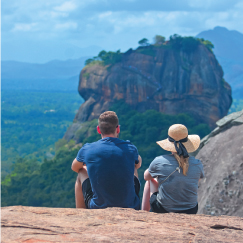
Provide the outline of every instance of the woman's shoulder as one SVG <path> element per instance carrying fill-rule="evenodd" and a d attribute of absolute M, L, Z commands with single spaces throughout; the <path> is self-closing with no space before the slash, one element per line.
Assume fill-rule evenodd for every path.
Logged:
<path fill-rule="evenodd" d="M 194 156 L 190 156 L 189 159 L 189 163 L 194 164 L 202 164 L 200 160 L 195 158 Z"/>
<path fill-rule="evenodd" d="M 167 163 L 171 163 L 171 162 L 176 160 L 174 156 L 171 154 L 167 154 L 169 155 L 161 155 L 156 157 L 153 161 L 154 162 L 158 162 L 162 163 L 160 162 Z"/>
<path fill-rule="evenodd" d="M 195 158 L 195 157 L 190 155 L 189 158 L 190 160 L 195 161 L 201 161 Z"/>

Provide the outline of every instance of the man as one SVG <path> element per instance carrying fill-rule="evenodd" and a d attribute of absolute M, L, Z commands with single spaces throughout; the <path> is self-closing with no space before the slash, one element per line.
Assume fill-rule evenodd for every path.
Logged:
<path fill-rule="evenodd" d="M 108 111 L 101 114 L 98 120 L 97 130 L 102 139 L 92 143 L 87 143 L 80 149 L 76 158 L 72 164 L 72 170 L 78 173 L 77 180 L 75 186 L 75 190 L 76 208 L 83 208 L 96 209 L 110 207 L 118 207 L 140 209 L 140 202 L 139 197 L 140 183 L 138 179 L 137 169 L 141 167 L 141 158 L 138 154 L 137 148 L 128 141 L 119 140 L 118 136 L 120 132 L 119 120 L 115 112 L 111 111 Z"/>

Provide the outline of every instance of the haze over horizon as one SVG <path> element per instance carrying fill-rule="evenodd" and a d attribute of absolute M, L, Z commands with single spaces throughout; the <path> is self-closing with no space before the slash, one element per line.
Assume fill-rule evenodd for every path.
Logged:
<path fill-rule="evenodd" d="M 10 2 L 6 1 L 2 2 L 2 39 L 1 43 L 2 47 L 2 51 L 1 56 L 2 60 L 11 60 L 34 63 L 44 63 L 55 59 L 62 60 L 79 58 L 85 56 L 94 56 L 102 49 L 114 51 L 120 49 L 125 52 L 127 49 L 137 47 L 137 42 L 141 39 L 145 37 L 151 42 L 156 34 L 164 35 L 167 38 L 175 33 L 184 36 L 195 36 L 201 32 L 220 26 L 243 33 L 243 0 L 234 0 L 230 1 L 224 0 L 208 0 L 204 1 L 200 0 L 166 0 L 162 3 L 155 0 L 145 0 L 141 1 L 135 0 L 120 0 L 116 1 L 108 0 L 91 0 L 87 1 L 69 0 L 51 0 L 47 2 L 35 2 L 28 0 L 14 0 Z"/>

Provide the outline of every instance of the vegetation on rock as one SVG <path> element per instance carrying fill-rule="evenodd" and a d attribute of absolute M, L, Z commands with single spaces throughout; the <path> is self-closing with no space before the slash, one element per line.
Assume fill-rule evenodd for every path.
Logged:
<path fill-rule="evenodd" d="M 113 52 L 111 51 L 107 52 L 104 50 L 103 50 L 98 54 L 99 55 L 92 58 L 88 59 L 85 61 L 85 65 L 95 64 L 108 65 L 114 64 L 121 61 L 122 54 L 121 54 L 120 50 L 116 51 L 117 52 Z"/>
<path fill-rule="evenodd" d="M 165 41 L 165 37 L 160 35 L 156 35 L 154 38 L 154 44 L 157 45 L 162 45 Z"/>
<path fill-rule="evenodd" d="M 138 42 L 139 45 L 144 46 L 148 46 L 149 45 L 148 40 L 147 38 L 144 38 L 139 41 Z"/>
<path fill-rule="evenodd" d="M 164 37 L 160 35 L 156 35 L 154 38 L 154 44 L 149 44 L 148 39 L 144 38 L 139 41 L 138 42 L 139 46 L 136 51 L 145 55 L 155 56 L 156 55 L 155 51 L 151 48 L 148 49 L 147 47 L 151 47 L 170 48 L 177 50 L 181 50 L 184 52 L 188 53 L 192 52 L 196 49 L 199 44 L 203 44 L 204 45 L 212 52 L 212 48 L 214 48 L 213 44 L 210 41 L 193 37 L 183 37 L 179 35 L 175 34 L 171 36 L 170 36 L 169 40 L 165 42 L 165 37 Z M 85 61 L 85 65 L 95 64 L 106 65 L 111 65 L 120 62 L 122 59 L 123 52 L 122 54 L 119 49 L 116 53 L 111 51 L 107 52 L 103 50 L 98 54 L 99 55 L 92 58 L 90 58 Z"/>

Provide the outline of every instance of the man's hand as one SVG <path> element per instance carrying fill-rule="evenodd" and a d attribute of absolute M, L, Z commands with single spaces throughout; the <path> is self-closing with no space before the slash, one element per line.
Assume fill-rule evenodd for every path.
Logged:
<path fill-rule="evenodd" d="M 138 159 L 139 163 L 137 164 L 135 164 L 135 168 L 138 169 L 141 167 L 142 163 L 142 159 L 140 155 L 138 155 Z"/>
<path fill-rule="evenodd" d="M 77 159 L 75 158 L 72 163 L 71 169 L 76 172 L 78 173 L 80 169 L 82 169 L 84 165 L 84 163 L 82 162 L 77 161 Z"/>

